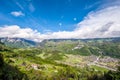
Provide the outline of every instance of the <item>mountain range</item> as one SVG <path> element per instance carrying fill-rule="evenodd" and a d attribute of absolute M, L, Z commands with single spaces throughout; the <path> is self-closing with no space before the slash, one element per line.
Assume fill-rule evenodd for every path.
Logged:
<path fill-rule="evenodd" d="M 36 46 L 36 42 L 22 38 L 12 38 L 6 37 L 2 37 L 1 39 L 0 37 L 0 42 L 4 43 L 6 46 L 16 48 L 21 48 L 34 47 Z"/>
<path fill-rule="evenodd" d="M 69 42 L 67 41 L 75 42 L 76 41 L 77 42 L 78 41 L 87 43 L 85 42 L 120 42 L 120 37 L 110 38 L 97 38 L 83 39 L 46 39 L 40 42 L 37 42 L 30 40 L 22 38 L 13 38 L 5 37 L 1 37 L 0 40 L 0 42 L 4 43 L 6 46 L 16 48 L 22 48 L 33 47 L 42 46 L 47 42 L 51 42 L 49 41 L 56 42 L 63 42 L 64 41 Z"/>

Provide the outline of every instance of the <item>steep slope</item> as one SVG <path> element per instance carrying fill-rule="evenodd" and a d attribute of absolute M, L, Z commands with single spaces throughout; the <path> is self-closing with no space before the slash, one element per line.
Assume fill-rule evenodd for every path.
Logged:
<path fill-rule="evenodd" d="M 0 41 L 6 45 L 6 46 L 16 48 L 21 48 L 32 47 L 36 46 L 36 42 L 29 40 L 27 40 L 23 38 L 14 38 L 2 37 L 4 38 L 0 38 Z"/>
<path fill-rule="evenodd" d="M 93 55 L 101 55 L 101 54 L 105 56 L 115 57 L 116 58 L 120 58 L 120 38 L 97 38 L 93 39 L 53 39 L 45 40 L 40 43 L 41 47 L 51 50 L 55 51 L 53 50 L 62 51 L 63 53 L 74 54 L 78 54 L 86 56 Z"/>

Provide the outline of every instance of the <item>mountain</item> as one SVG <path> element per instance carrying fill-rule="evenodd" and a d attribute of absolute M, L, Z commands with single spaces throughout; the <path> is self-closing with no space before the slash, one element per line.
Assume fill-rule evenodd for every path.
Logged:
<path fill-rule="evenodd" d="M 36 46 L 36 42 L 22 38 L 14 38 L 2 37 L 1 39 L 0 37 L 0 42 L 4 43 L 6 46 L 16 48 L 21 48 L 34 47 Z"/>
<path fill-rule="evenodd" d="M 120 42 L 120 37 L 113 37 L 109 38 L 94 38 L 82 39 L 72 39 L 74 38 L 70 39 L 46 39 L 41 42 L 52 41 L 56 42 L 65 41 L 69 41 L 67 40 L 72 41 L 81 41 L 85 42 L 94 41 L 107 41 L 116 42 Z"/>
<path fill-rule="evenodd" d="M 47 49 L 55 51 L 62 51 L 62 53 L 75 54 L 83 55 L 83 56 L 98 55 L 108 56 L 116 58 L 120 58 L 120 38 L 96 38 L 94 39 L 51 39 L 45 40 L 40 43 L 40 46 Z"/>
<path fill-rule="evenodd" d="M 34 43 L 34 41 L 27 40 L 22 38 L 0 38 L 0 80 L 49 80 L 119 80 L 120 78 L 120 70 L 119 66 L 120 58 L 120 43 L 119 39 L 99 39 L 91 40 L 93 39 L 87 40 L 79 40 L 81 39 L 75 40 L 76 39 L 69 40 L 71 39 L 65 40 L 60 39 L 56 40 L 45 40 L 41 42 L 42 46 L 40 47 L 36 47 L 26 46 L 26 44 L 29 44 L 35 46 L 39 44 L 40 43 Z M 20 47 L 31 47 L 29 48 L 21 48 L 23 49 L 16 48 L 12 48 L 9 46 L 13 46 L 15 47 L 16 45 Z M 118 71 L 117 69 L 118 66 Z"/>

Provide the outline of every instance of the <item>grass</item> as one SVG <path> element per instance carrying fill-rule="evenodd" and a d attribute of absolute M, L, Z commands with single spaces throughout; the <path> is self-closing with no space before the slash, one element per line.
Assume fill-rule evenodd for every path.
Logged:
<path fill-rule="evenodd" d="M 44 52 L 35 56 L 40 57 L 43 59 L 45 59 L 45 55 L 44 57 L 45 53 Z"/>
<path fill-rule="evenodd" d="M 109 70 L 105 68 L 94 65 L 91 65 L 91 68 L 93 68 L 98 71 L 104 72 L 108 72 Z"/>

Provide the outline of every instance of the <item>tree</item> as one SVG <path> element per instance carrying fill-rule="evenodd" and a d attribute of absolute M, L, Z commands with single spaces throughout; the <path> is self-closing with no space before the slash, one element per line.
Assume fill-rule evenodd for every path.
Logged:
<path fill-rule="evenodd" d="M 3 56 L 0 52 L 0 68 L 3 67 L 4 61 Z"/>

